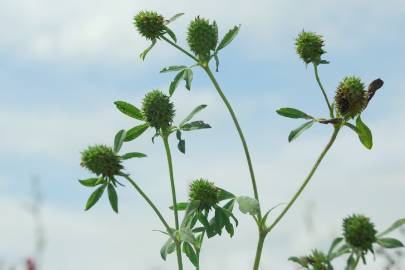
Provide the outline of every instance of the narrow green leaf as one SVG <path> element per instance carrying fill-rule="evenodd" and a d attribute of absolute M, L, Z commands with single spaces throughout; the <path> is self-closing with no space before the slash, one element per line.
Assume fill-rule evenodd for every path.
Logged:
<path fill-rule="evenodd" d="M 86 211 L 93 207 L 98 201 L 102 196 L 106 187 L 106 184 L 104 184 L 104 185 L 96 189 L 90 196 L 87 201 L 85 209 Z"/>
<path fill-rule="evenodd" d="M 331 245 L 329 250 L 328 253 L 328 257 L 329 259 L 334 250 L 338 245 L 340 243 L 344 240 L 343 239 L 342 237 L 337 237 L 339 238 L 335 238 Z"/>
<path fill-rule="evenodd" d="M 120 130 L 116 135 L 114 141 L 114 152 L 117 153 L 119 152 L 121 148 L 125 138 L 126 138 L 126 131 L 124 130 Z"/>
<path fill-rule="evenodd" d="M 178 148 L 181 153 L 185 154 L 185 140 L 180 140 L 178 143 Z"/>
<path fill-rule="evenodd" d="M 167 20 L 166 24 L 168 24 L 174 21 L 185 14 L 186 13 L 180 13 L 176 14 L 173 16 L 168 20 Z"/>
<path fill-rule="evenodd" d="M 164 28 L 166 32 L 171 38 L 175 43 L 177 43 L 177 39 L 176 36 L 173 31 L 169 28 L 165 26 Z"/>
<path fill-rule="evenodd" d="M 216 68 L 216 72 L 220 71 L 219 70 L 220 61 L 218 56 L 216 52 L 214 55 L 214 57 Z"/>
<path fill-rule="evenodd" d="M 160 251 L 161 256 L 164 261 L 166 261 L 167 255 L 173 253 L 175 250 L 175 245 L 174 241 L 170 238 L 165 242 Z"/>
<path fill-rule="evenodd" d="M 126 136 L 124 141 L 126 142 L 131 141 L 137 138 L 138 137 L 147 130 L 149 126 L 145 123 L 134 127 L 127 131 Z"/>
<path fill-rule="evenodd" d="M 302 125 L 296 129 L 290 132 L 288 139 L 289 142 L 291 142 L 300 136 L 303 132 L 311 127 L 314 123 L 313 119 L 312 121 L 307 122 Z"/>
<path fill-rule="evenodd" d="M 196 121 L 188 123 L 187 123 L 183 125 L 180 127 L 182 131 L 191 131 L 195 130 L 211 128 L 211 126 L 210 125 L 205 123 L 202 121 Z"/>
<path fill-rule="evenodd" d="M 137 152 L 129 152 L 131 153 L 127 153 L 121 156 L 122 159 L 125 160 L 133 158 L 140 158 L 147 157 L 147 155 L 143 153 Z"/>
<path fill-rule="evenodd" d="M 138 108 L 131 104 L 124 101 L 117 101 L 113 103 L 116 105 L 116 106 L 118 110 L 119 110 L 126 115 L 129 116 L 138 120 L 143 120 L 143 116 L 141 111 Z"/>
<path fill-rule="evenodd" d="M 240 211 L 245 214 L 249 214 L 254 216 L 258 214 L 260 210 L 259 202 L 255 199 L 250 197 L 245 196 L 241 196 L 236 198 L 237 202 L 238 202 Z"/>
<path fill-rule="evenodd" d="M 181 211 L 185 211 L 187 208 L 189 203 L 187 202 L 180 202 L 182 203 L 177 203 L 176 208 L 176 210 Z M 174 210 L 174 207 L 172 206 L 168 207 L 172 210 Z"/>
<path fill-rule="evenodd" d="M 308 267 L 308 260 L 306 258 L 296 257 L 292 257 L 288 258 L 288 260 L 296 263 L 300 265 L 305 268 Z"/>
<path fill-rule="evenodd" d="M 108 195 L 110 203 L 111 206 L 113 210 L 117 213 L 118 213 L 118 198 L 117 193 L 113 185 L 111 184 L 109 184 L 108 187 Z"/>
<path fill-rule="evenodd" d="M 404 247 L 404 246 L 401 241 L 398 240 L 393 238 L 381 238 L 377 240 L 377 242 L 378 244 L 385 248 L 395 248 Z"/>
<path fill-rule="evenodd" d="M 80 183 L 84 186 L 88 187 L 92 187 L 96 186 L 99 179 L 100 178 L 89 178 L 87 179 L 79 180 Z"/>
<path fill-rule="evenodd" d="M 147 55 L 153 47 L 154 47 L 156 43 L 156 39 L 154 39 L 149 47 L 144 50 L 140 55 L 140 57 L 143 61 Z"/>
<path fill-rule="evenodd" d="M 403 219 L 400 219 L 394 222 L 389 228 L 377 235 L 379 237 L 380 237 L 384 236 L 397 229 L 404 225 L 405 225 L 405 218 L 401 218 Z"/>
<path fill-rule="evenodd" d="M 185 72 L 185 70 L 182 70 L 178 73 L 177 74 L 174 79 L 171 83 L 169 88 L 169 92 L 170 96 L 172 96 L 178 86 L 178 85 L 180 81 L 183 77 Z"/>
<path fill-rule="evenodd" d="M 225 215 L 220 207 L 216 207 L 215 210 L 215 223 L 216 229 L 218 234 L 221 235 L 222 229 L 225 225 L 225 218 L 227 218 L 227 216 Z"/>
<path fill-rule="evenodd" d="M 371 149 L 373 145 L 373 142 L 372 135 L 371 131 L 362 120 L 360 116 L 358 116 L 356 120 L 356 125 L 357 129 L 359 138 L 361 142 L 367 149 Z"/>
<path fill-rule="evenodd" d="M 207 105 L 203 104 L 200 105 L 193 109 L 193 111 L 188 115 L 187 116 L 179 125 L 181 127 L 186 123 L 192 119 L 196 114 L 207 107 Z"/>
<path fill-rule="evenodd" d="M 184 77 L 183 77 L 186 83 L 185 88 L 186 86 L 186 89 L 190 91 L 191 89 L 191 85 L 193 78 L 193 71 L 189 68 L 184 70 Z"/>
<path fill-rule="evenodd" d="M 183 242 L 183 250 L 186 255 L 189 259 L 192 264 L 196 267 L 198 266 L 198 258 L 196 253 L 193 248 L 189 243 L 185 242 L 184 244 Z"/>
<path fill-rule="evenodd" d="M 218 193 L 218 201 L 224 201 L 222 200 L 232 199 L 236 197 L 235 195 L 230 192 L 225 190 L 221 188 L 218 188 L 219 192 Z"/>
<path fill-rule="evenodd" d="M 222 49 L 229 45 L 237 35 L 240 29 L 240 24 L 239 26 L 235 26 L 231 29 L 228 32 L 223 38 L 219 44 L 216 50 L 216 52 L 217 52 Z"/>
<path fill-rule="evenodd" d="M 181 65 L 173 65 L 175 66 L 171 66 L 163 68 L 160 72 L 160 73 L 164 73 L 178 71 L 183 70 L 187 68 L 187 66 Z"/>
<path fill-rule="evenodd" d="M 281 108 L 276 111 L 279 115 L 290 118 L 299 119 L 313 119 L 313 117 L 297 109 L 293 108 Z"/>

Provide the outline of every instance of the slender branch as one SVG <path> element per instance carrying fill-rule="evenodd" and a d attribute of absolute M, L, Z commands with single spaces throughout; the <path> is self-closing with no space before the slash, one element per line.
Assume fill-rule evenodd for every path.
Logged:
<path fill-rule="evenodd" d="M 253 188 L 254 194 L 255 199 L 259 201 L 259 198 L 255 176 L 253 167 L 249 151 L 244 135 L 240 126 L 237 118 L 229 102 L 220 87 L 214 75 L 208 66 L 202 68 L 206 71 L 206 72 L 214 85 L 218 93 L 222 99 L 226 106 L 230 114 L 235 125 L 241 140 L 245 154 L 249 169 L 252 184 Z M 261 220 L 261 213 L 259 213 L 259 220 Z"/>
<path fill-rule="evenodd" d="M 194 60 L 198 63 L 199 61 L 197 58 L 187 51 L 181 47 L 164 36 L 160 37 L 165 41 L 179 50 Z"/>
<path fill-rule="evenodd" d="M 162 136 L 166 152 L 169 171 L 170 180 L 172 197 L 174 214 L 175 222 L 175 227 L 178 232 L 179 229 L 179 222 L 177 206 L 177 199 L 176 194 L 174 177 L 172 160 L 170 148 L 168 141 L 168 135 L 164 135 Z M 183 270 L 182 260 L 181 249 L 179 241 L 175 241 L 176 245 L 176 251 L 178 263 L 179 270 Z"/>
<path fill-rule="evenodd" d="M 325 147 L 324 149 L 315 163 L 310 172 L 298 190 L 294 195 L 288 204 L 281 213 L 271 225 L 267 230 L 268 233 L 272 231 L 272 230 L 280 221 L 288 211 L 298 198 L 301 194 L 310 181 L 312 177 L 316 171 L 321 162 L 335 141 L 340 129 L 338 126 L 334 128 L 334 131 L 328 143 Z"/>
<path fill-rule="evenodd" d="M 314 69 L 316 80 L 321 90 L 328 107 L 331 119 L 332 118 L 334 118 L 333 108 L 332 107 L 330 102 L 328 98 L 325 90 L 320 80 L 318 72 L 318 64 L 313 63 Z"/>
<path fill-rule="evenodd" d="M 164 226 L 169 235 L 173 238 L 174 241 L 173 235 L 170 227 L 165 219 L 158 209 L 150 199 L 136 183 L 136 182 L 131 179 L 130 176 L 126 175 L 121 175 L 128 180 L 131 184 L 145 200 L 151 207 L 154 211 Z"/>

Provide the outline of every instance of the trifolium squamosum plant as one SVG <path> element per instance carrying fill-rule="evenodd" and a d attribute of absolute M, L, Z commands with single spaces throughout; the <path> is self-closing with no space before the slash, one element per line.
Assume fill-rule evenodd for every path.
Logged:
<path fill-rule="evenodd" d="M 234 41 L 241 27 L 237 24 L 221 36 L 216 21 L 199 16 L 192 19 L 185 31 L 187 48 L 180 46 L 177 41 L 176 34 L 168 27 L 184 14 L 180 12 L 169 19 L 154 11 L 141 11 L 132 19 L 135 30 L 151 44 L 139 56 L 144 61 L 158 42 L 167 43 L 175 50 L 189 58 L 190 62 L 168 65 L 159 71 L 174 75 L 166 90 L 155 89 L 153 83 L 143 99 L 135 105 L 130 102 L 119 100 L 114 102 L 116 108 L 123 114 L 132 119 L 134 124 L 117 132 L 111 146 L 97 144 L 90 146 L 82 152 L 81 165 L 94 176 L 79 181 L 83 185 L 93 189 L 85 206 L 85 210 L 92 209 L 105 193 L 114 212 L 119 213 L 118 197 L 119 190 L 129 184 L 154 212 L 161 223 L 164 236 L 160 250 L 160 257 L 166 261 L 169 255 L 175 254 L 178 269 L 204 269 L 199 260 L 204 243 L 214 237 L 220 237 L 225 241 L 233 241 L 223 237 L 224 234 L 231 238 L 237 233 L 238 221 L 237 216 L 241 214 L 249 215 L 257 228 L 257 236 L 251 236 L 257 243 L 255 255 L 251 260 L 253 270 L 259 270 L 264 245 L 268 237 L 300 197 L 339 135 L 342 129 L 349 128 L 364 147 L 370 150 L 373 146 L 373 139 L 371 131 L 362 118 L 376 93 L 383 85 L 382 79 L 376 79 L 368 84 L 360 77 L 350 74 L 342 79 L 333 92 L 333 98 L 322 84 L 318 70 L 324 65 L 331 64 L 325 59 L 326 51 L 326 43 L 322 35 L 313 32 L 305 31 L 298 33 L 295 43 L 296 52 L 306 67 L 312 66 L 315 80 L 319 87 L 327 114 L 319 117 L 296 108 L 284 107 L 275 111 L 281 116 L 303 122 L 288 134 L 288 141 L 292 142 L 315 125 L 321 125 L 331 130 L 330 138 L 294 195 L 285 204 L 279 205 L 279 213 L 271 218 L 269 214 L 275 207 L 268 208 L 260 203 L 259 190 L 248 145 L 236 113 L 217 79 L 214 71 L 219 72 L 220 57 L 226 47 Z M 176 146 L 181 154 L 186 154 L 186 133 L 195 131 L 206 132 L 212 127 L 201 119 L 195 119 L 199 112 L 207 108 L 205 104 L 199 105 L 178 123 L 174 122 L 176 107 L 171 99 L 177 89 L 184 83 L 184 87 L 190 91 L 192 87 L 193 69 L 202 69 L 223 103 L 230 116 L 240 140 L 249 174 L 252 195 L 238 195 L 216 185 L 214 180 L 197 175 L 188 187 L 188 198 L 178 199 L 176 192 L 176 184 L 172 154 L 172 147 L 169 143 L 169 136 L 175 136 Z M 354 270 L 362 264 L 370 263 L 366 258 L 366 254 L 373 254 L 377 245 L 387 249 L 404 247 L 400 241 L 387 235 L 405 224 L 405 218 L 398 220 L 385 230 L 379 231 L 370 218 L 361 214 L 351 214 L 342 220 L 342 234 L 333 240 L 328 250 L 313 249 L 305 256 L 289 257 L 290 261 L 305 269 L 322 270 L 335 270 L 333 265 L 337 259 L 342 259 L 346 265 L 345 270 Z M 168 204 L 173 214 L 172 220 L 164 216 L 153 200 L 140 186 L 136 175 L 132 175 L 124 165 L 127 160 L 135 158 L 147 158 L 146 154 L 134 151 L 121 153 L 123 144 L 131 143 L 131 147 L 136 144 L 136 139 L 145 134 L 148 129 L 152 131 L 151 143 L 162 140 L 162 156 L 168 163 L 167 191 L 172 199 Z M 181 169 L 181 164 L 176 164 L 176 168 Z"/>

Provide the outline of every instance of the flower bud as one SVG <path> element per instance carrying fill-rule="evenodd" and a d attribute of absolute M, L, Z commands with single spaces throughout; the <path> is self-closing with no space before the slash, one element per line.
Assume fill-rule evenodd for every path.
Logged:
<path fill-rule="evenodd" d="M 377 232 L 374 227 L 374 225 L 369 218 L 362 215 L 351 215 L 343 220 L 343 226 L 344 236 L 347 243 L 354 247 L 359 249 L 364 252 L 371 250 L 372 252 L 372 244 L 376 242 L 377 238 L 376 237 Z"/>
<path fill-rule="evenodd" d="M 343 79 L 340 83 L 336 91 L 335 100 L 336 108 L 339 115 L 347 119 L 353 118 L 360 114 L 364 110 L 367 105 L 368 101 L 368 95 L 366 91 L 365 92 L 365 87 L 360 78 L 354 76 L 350 76 Z"/>
<path fill-rule="evenodd" d="M 108 147 L 104 145 L 94 145 L 96 146 L 91 146 L 82 152 L 81 161 L 81 166 L 86 168 L 97 175 L 101 175 L 105 177 L 112 177 L 120 172 L 123 167 L 121 164 L 121 158 L 115 154 L 112 148 Z"/>
<path fill-rule="evenodd" d="M 151 11 L 140 11 L 134 18 L 134 24 L 137 29 L 139 33 L 147 39 L 152 40 L 154 40 L 158 38 L 162 35 L 164 34 L 165 21 L 163 16 L 162 16 L 155 12 Z"/>
<path fill-rule="evenodd" d="M 154 90 L 145 95 L 143 100 L 142 107 L 143 114 L 146 121 L 150 126 L 156 128 L 157 130 L 161 130 L 166 131 L 172 124 L 175 113 L 174 106 L 172 102 L 170 102 L 170 97 L 158 90 Z"/>
<path fill-rule="evenodd" d="M 218 40 L 218 31 L 216 23 L 214 22 L 211 24 L 208 20 L 198 17 L 196 17 L 190 24 L 188 30 L 187 37 L 187 41 L 189 45 L 191 50 L 202 60 L 209 60 L 210 54 L 211 51 L 215 50 Z"/>
<path fill-rule="evenodd" d="M 202 210 L 209 210 L 216 205 L 219 201 L 219 191 L 217 187 L 212 183 L 202 178 L 200 179 L 195 180 L 190 184 L 189 197 L 190 201 L 200 201 L 200 204 L 199 209 Z"/>
<path fill-rule="evenodd" d="M 322 47 L 324 46 L 324 41 L 321 35 L 318 35 L 312 32 L 308 32 L 302 31 L 296 39 L 296 51 L 300 58 L 307 64 L 311 63 L 311 62 L 315 64 L 319 64 L 321 60 L 321 55 L 325 53 Z"/>
<path fill-rule="evenodd" d="M 313 250 L 312 254 L 306 258 L 309 265 L 311 265 L 313 270 L 327 270 L 329 269 L 328 264 L 327 256 L 322 252 L 318 250 Z"/>

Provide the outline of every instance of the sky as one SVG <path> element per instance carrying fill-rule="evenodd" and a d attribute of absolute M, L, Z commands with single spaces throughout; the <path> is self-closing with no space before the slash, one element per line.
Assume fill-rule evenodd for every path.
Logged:
<path fill-rule="evenodd" d="M 160 42 L 143 62 L 138 56 L 149 44 L 137 34 L 132 24 L 132 17 L 141 10 L 156 10 L 167 18 L 182 11 L 186 14 L 171 25 L 181 46 L 187 47 L 185 35 L 189 22 L 198 15 L 217 21 L 221 37 L 233 26 L 241 24 L 239 36 L 220 54 L 221 64 L 217 77 L 237 114 L 251 149 L 263 210 L 288 201 L 306 175 L 330 136 L 331 127 L 316 125 L 291 144 L 287 140 L 288 132 L 300 125 L 300 121 L 280 117 L 274 111 L 281 107 L 294 107 L 316 116 L 326 117 L 327 111 L 310 66 L 306 67 L 295 53 L 294 40 L 302 30 L 314 31 L 325 38 L 325 59 L 332 63 L 320 67 L 320 75 L 330 98 L 343 76 L 358 75 L 366 84 L 379 77 L 386 82 L 361 117 L 373 131 L 374 146 L 371 151 L 364 148 L 351 130 L 343 130 L 303 195 L 267 240 L 263 252 L 262 269 L 297 269 L 286 259 L 291 256 L 308 254 L 312 248 L 326 249 L 331 241 L 341 233 L 341 220 L 351 213 L 361 213 L 371 217 L 379 230 L 404 217 L 405 168 L 405 134 L 403 101 L 405 97 L 405 40 L 403 36 L 405 21 L 405 2 L 398 0 L 377 1 L 371 0 L 309 1 L 256 0 L 252 1 L 128 0 L 115 1 L 99 0 L 72 1 L 30 0 L 0 1 L 0 128 L 0 213 L 0 261 L 8 265 L 19 265 L 24 258 L 32 255 L 34 238 L 32 218 L 26 209 L 31 200 L 30 185 L 33 176 L 40 179 L 44 202 L 42 210 L 46 234 L 46 248 L 43 260 L 43 270 L 127 270 L 131 269 L 162 270 L 175 269 L 175 257 L 171 256 L 166 263 L 160 259 L 159 248 L 165 241 L 164 236 L 151 230 L 162 229 L 158 219 L 134 190 L 128 186 L 119 190 L 120 215 L 113 214 L 105 197 L 90 211 L 84 213 L 83 208 L 90 191 L 78 184 L 77 180 L 92 176 L 80 166 L 80 153 L 86 146 L 102 143 L 111 145 L 116 132 L 121 129 L 129 129 L 137 123 L 118 112 L 113 105 L 114 100 L 123 100 L 139 105 L 145 93 L 153 89 L 167 90 L 174 74 L 159 74 L 159 70 L 166 66 L 192 63 L 173 48 Z M 188 92 L 182 84 L 174 95 L 177 123 L 199 103 L 209 106 L 197 116 L 211 125 L 213 129 L 184 134 L 187 145 L 186 156 L 177 151 L 175 137 L 171 141 L 179 201 L 186 201 L 189 182 L 196 178 L 205 177 L 238 195 L 252 196 L 248 171 L 239 139 L 227 111 L 204 73 L 195 69 L 192 91 Z M 137 140 L 124 145 L 123 151 L 137 151 L 146 153 L 148 158 L 126 162 L 126 167 L 171 222 L 169 180 L 162 141 L 151 144 L 152 131 Z M 243 270 L 251 268 L 257 237 L 253 220 L 236 210 L 240 224 L 233 239 L 223 236 L 206 242 L 201 255 L 201 268 L 213 270 L 226 269 Z M 380 269 L 385 260 L 378 257 L 360 269 Z"/>

